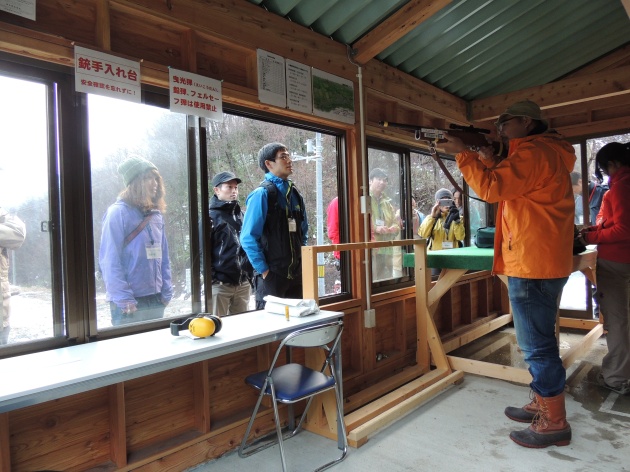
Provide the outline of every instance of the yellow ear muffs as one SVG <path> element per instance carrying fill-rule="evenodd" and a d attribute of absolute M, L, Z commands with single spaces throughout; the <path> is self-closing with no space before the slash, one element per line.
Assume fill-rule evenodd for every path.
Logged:
<path fill-rule="evenodd" d="M 222 324 L 220 318 L 216 316 L 212 315 L 206 315 L 202 317 L 195 318 L 190 322 L 189 326 L 189 330 L 194 336 L 199 337 L 207 337 L 212 336 L 220 331 Z"/>
<path fill-rule="evenodd" d="M 222 322 L 219 317 L 211 314 L 199 314 L 198 316 L 189 318 L 183 321 L 175 322 L 170 323 L 171 334 L 177 336 L 181 330 L 188 329 L 193 336 L 198 337 L 209 337 L 214 335 L 220 331 L 222 327 Z"/>

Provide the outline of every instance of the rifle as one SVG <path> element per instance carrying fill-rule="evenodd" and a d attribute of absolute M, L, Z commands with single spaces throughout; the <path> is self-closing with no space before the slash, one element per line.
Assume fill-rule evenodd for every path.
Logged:
<path fill-rule="evenodd" d="M 486 136 L 490 134 L 490 130 L 482 128 L 477 128 L 471 125 L 469 126 L 450 124 L 449 129 L 432 128 L 385 121 L 380 121 L 379 124 L 385 128 L 390 127 L 402 129 L 415 132 L 415 139 L 427 142 L 432 153 L 438 144 L 447 142 L 445 133 L 461 139 L 466 147 L 471 150 L 477 151 L 482 147 L 492 145 L 497 156 L 506 158 L 507 150 L 502 142 L 489 142 Z"/>
<path fill-rule="evenodd" d="M 464 194 L 463 190 L 454 179 L 437 154 L 437 144 L 447 142 L 445 134 L 448 134 L 460 138 L 468 149 L 478 152 L 481 147 L 492 145 L 495 154 L 501 158 L 507 157 L 507 150 L 502 142 L 489 142 L 486 137 L 490 132 L 490 130 L 471 126 L 465 126 L 453 124 L 447 129 L 420 127 L 413 125 L 383 121 L 378 123 L 385 128 L 392 127 L 415 132 L 415 139 L 427 142 L 431 155 L 438 164 L 443 172 L 454 187 L 457 190 Z"/>

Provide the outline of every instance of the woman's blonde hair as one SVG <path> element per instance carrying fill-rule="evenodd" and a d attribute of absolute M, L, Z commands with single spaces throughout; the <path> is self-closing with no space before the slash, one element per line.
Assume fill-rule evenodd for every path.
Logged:
<path fill-rule="evenodd" d="M 162 177 L 156 169 L 149 169 L 132 180 L 126 188 L 119 194 L 119 198 L 129 204 L 138 207 L 143 213 L 152 210 L 158 210 L 164 214 L 166 207 L 165 198 L 165 189 Z M 157 179 L 158 184 L 158 188 L 154 198 L 147 194 L 144 182 L 148 175 Z"/>

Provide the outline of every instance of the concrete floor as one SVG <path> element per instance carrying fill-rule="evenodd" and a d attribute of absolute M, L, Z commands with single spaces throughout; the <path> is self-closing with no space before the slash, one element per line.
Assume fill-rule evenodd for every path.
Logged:
<path fill-rule="evenodd" d="M 603 336 L 583 358 L 574 363 L 567 371 L 567 414 L 573 433 L 571 445 L 564 447 L 552 447 L 537 450 L 520 447 L 508 438 L 509 432 L 527 426 L 510 421 L 503 412 L 506 405 L 521 406 L 529 401 L 529 388 L 519 384 L 467 374 L 460 385 L 453 386 L 398 421 L 375 434 L 359 449 L 350 448 L 345 460 L 331 469 L 335 471 L 500 471 L 510 472 L 539 470 L 544 471 L 630 471 L 630 396 L 620 396 L 596 385 L 596 376 L 607 347 Z M 286 442 L 287 464 L 291 471 L 311 470 L 337 455 L 336 443 L 308 432 L 303 432 Z M 488 335 L 460 349 L 455 354 L 476 359 L 476 353 L 483 353 L 479 359 L 522 368 L 522 359 L 514 341 L 513 329 L 507 328 Z M 242 460 L 234 450 L 220 458 L 192 468 L 188 472 L 256 471 L 261 472 L 281 470 L 279 451 L 276 446 Z M 580 339 L 583 332 L 561 333 L 561 348 L 567 348 Z M 489 345 L 500 347 L 489 352 Z"/>

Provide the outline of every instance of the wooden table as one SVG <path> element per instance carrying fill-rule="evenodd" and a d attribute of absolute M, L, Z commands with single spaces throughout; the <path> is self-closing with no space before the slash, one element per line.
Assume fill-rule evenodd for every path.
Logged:
<path fill-rule="evenodd" d="M 463 275 L 470 270 L 492 270 L 494 250 L 474 247 L 468 247 L 427 252 L 427 263 L 429 267 L 442 270 L 438 279 L 428 292 L 427 299 L 427 306 L 430 313 L 434 315 L 440 300 Z M 531 376 L 527 370 L 506 366 L 499 366 L 490 363 L 457 357 L 448 355 L 448 359 L 453 369 L 527 384 L 531 382 Z M 592 345 L 603 333 L 603 327 L 601 322 L 586 320 L 577 320 L 558 316 L 556 330 L 558 335 L 560 327 L 580 328 L 590 330 L 584 337 L 581 343 L 571 348 L 561 356 L 565 368 L 573 363 L 580 355 L 589 350 Z M 582 271 L 590 281 L 595 283 L 597 251 L 592 248 L 582 253 L 573 257 L 573 271 Z M 469 342 L 512 321 L 512 314 L 507 314 L 500 317 L 483 327 L 476 327 L 475 332 L 467 336 Z M 407 267 L 413 267 L 414 263 L 413 254 L 404 254 L 403 265 Z M 507 277 L 503 275 L 498 276 L 507 286 Z"/>

